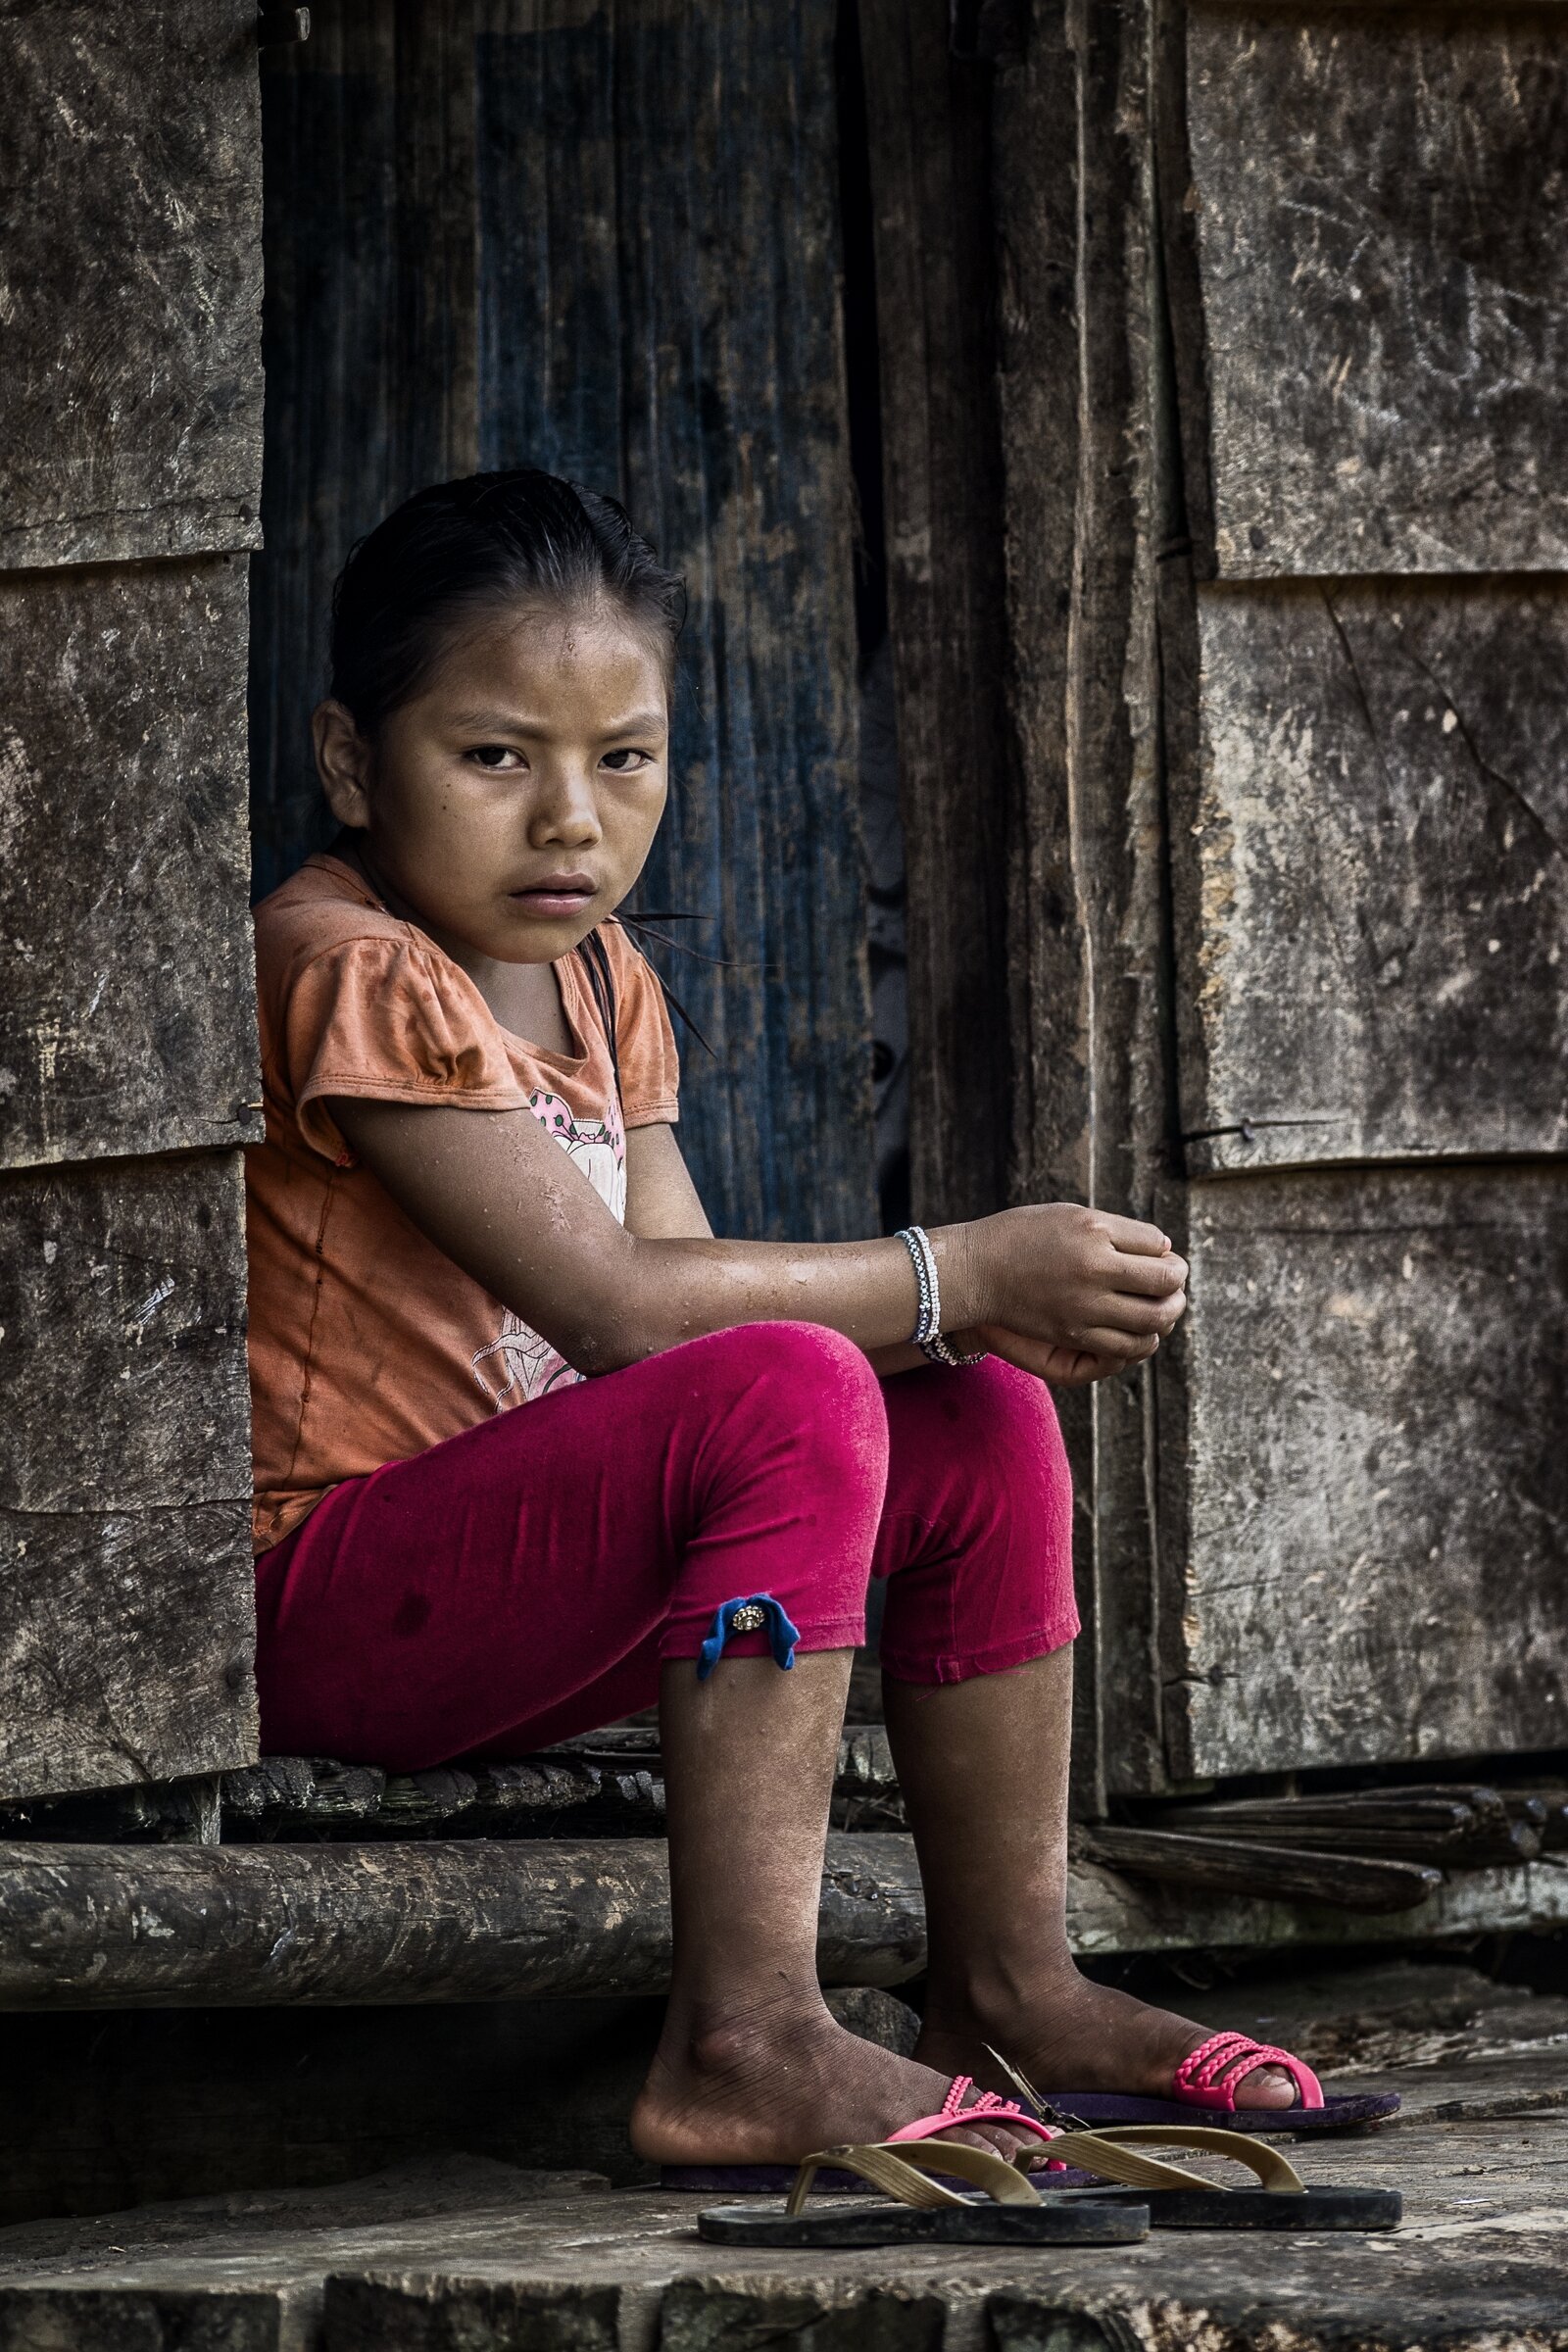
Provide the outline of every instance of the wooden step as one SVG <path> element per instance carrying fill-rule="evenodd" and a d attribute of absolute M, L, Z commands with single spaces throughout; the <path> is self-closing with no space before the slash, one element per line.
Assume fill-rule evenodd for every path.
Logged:
<path fill-rule="evenodd" d="M 668 1982 L 666 1848 L 661 1838 L 570 1840 L 436 1838 L 285 1845 L 0 1843 L 0 2010 L 466 2001 L 662 1992 Z M 1080 1853 L 1068 1873 L 1067 1928 L 1072 1949 L 1084 1956 L 1421 1938 L 1453 1939 L 1568 1925 L 1568 1867 L 1552 1862 L 1457 1874 L 1414 1909 L 1380 1914 L 1265 1897 L 1252 1879 L 1248 1891 L 1138 1881 Z M 924 1962 L 924 1913 L 911 1840 L 903 1833 L 833 1834 L 829 1838 L 818 1958 L 825 1983 L 894 1986 L 918 1973 Z"/>
<path fill-rule="evenodd" d="M 375 1839 L 445 1836 L 499 1838 L 662 1837 L 666 1816 L 658 1731 L 617 1726 L 512 1764 L 396 1774 L 371 1765 L 310 1757 L 270 1757 L 254 1766 L 199 1780 L 117 1788 L 0 1807 L 0 1839 L 40 1838 L 74 1841 L 239 1842 L 330 1838 Z M 879 1725 L 847 1728 L 841 1740 L 834 1790 L 834 1826 L 843 1831 L 904 1828 L 904 1816 L 885 1730 Z"/>
<path fill-rule="evenodd" d="M 1262 1842 L 1355 1855 L 1382 1855 L 1441 1865 L 1486 1866 L 1537 1860 L 1552 1818 L 1545 1797 L 1524 1788 L 1504 1793 L 1490 1786 L 1467 1784 L 1302 1793 L 1277 1798 L 1226 1799 L 1163 1808 L 1151 1826 L 1208 1838 L 1250 1838 Z"/>
<path fill-rule="evenodd" d="M 172 1844 L 111 1846 L 27 1841 L 0 1845 L 0 2008 L 97 2008 L 455 2001 L 662 1992 L 669 1982 L 667 1848 L 657 1838 L 510 1841 L 452 1838 L 399 1843 L 226 1846 Z M 820 1907 L 818 1967 L 826 1983 L 894 1985 L 916 1974 L 925 1960 L 924 1907 L 910 1840 L 901 1836 L 830 1836 Z"/>
<path fill-rule="evenodd" d="M 316 2352 L 934 2352 L 962 2345 L 1006 2352 L 1110 2352 L 1111 2347 L 1309 2352 L 1399 2352 L 1440 2343 L 1448 2352 L 1549 2352 L 1563 2343 L 1561 2280 L 1568 2258 L 1555 2116 L 1467 2122 L 1457 2153 L 1452 2130 L 1414 2120 L 1386 2132 L 1289 2151 L 1308 2180 L 1401 2191 L 1407 2226 L 1394 2237 L 1162 2230 L 1138 2246 L 1059 2248 L 1047 2260 L 1015 2248 L 910 2247 L 806 2253 L 705 2245 L 695 2220 L 707 2199 L 454 2158 L 327 2188 L 219 2197 L 0 2231 L 0 2341 L 12 2352 L 270 2352 L 309 2345 Z M 1463 2070 L 1439 2081 L 1462 2101 Z"/>
<path fill-rule="evenodd" d="M 1439 1869 L 1397 1859 L 1377 1858 L 1343 1852 L 1320 1852 L 1236 1837 L 1205 1836 L 1150 1828 L 1098 1825 L 1075 1836 L 1077 1853 L 1132 1875 L 1197 1889 L 1230 1891 L 1267 1898 L 1313 1902 L 1363 1914 L 1408 1911 L 1428 1900 L 1445 1883 Z"/>

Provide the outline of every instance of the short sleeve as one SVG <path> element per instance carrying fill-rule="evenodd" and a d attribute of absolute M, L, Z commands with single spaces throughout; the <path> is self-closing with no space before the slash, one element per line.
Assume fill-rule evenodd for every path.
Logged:
<path fill-rule="evenodd" d="M 282 1091 L 292 1102 L 301 1134 L 311 1147 L 343 1167 L 354 1160 L 321 1099 L 342 1096 L 491 1110 L 523 1108 L 528 1101 L 513 1069 L 501 1031 L 478 990 L 458 967 L 411 940 L 371 936 L 343 941 L 316 955 L 291 975 L 274 1033 Z"/>
<path fill-rule="evenodd" d="M 660 979 L 617 923 L 609 923 L 603 932 L 614 981 L 616 1032 L 622 1116 L 626 1128 L 662 1123 L 673 1124 L 678 1120 L 679 1059 L 671 1024 Z"/>

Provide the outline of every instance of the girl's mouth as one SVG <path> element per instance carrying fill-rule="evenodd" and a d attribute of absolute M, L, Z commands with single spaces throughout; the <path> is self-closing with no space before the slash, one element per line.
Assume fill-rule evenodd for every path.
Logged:
<path fill-rule="evenodd" d="M 578 873 L 549 875 L 535 884 L 512 891 L 509 895 L 514 903 L 531 914 L 547 918 L 569 917 L 581 913 L 597 894 L 597 885 L 592 877 Z"/>

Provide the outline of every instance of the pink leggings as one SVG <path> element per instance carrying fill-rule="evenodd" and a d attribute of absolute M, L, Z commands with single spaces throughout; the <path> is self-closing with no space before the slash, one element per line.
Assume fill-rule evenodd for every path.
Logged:
<path fill-rule="evenodd" d="M 663 1661 L 697 1658 L 725 1601 L 768 1593 L 794 1623 L 803 1651 L 845 1647 L 862 1641 L 868 1578 L 888 1578 L 881 1656 L 896 1679 L 937 1684 L 1013 1668 L 1071 1640 L 1077 1629 L 1070 1571 L 1070 1481 L 1054 1409 L 1043 1385 L 995 1359 L 973 1368 L 923 1370 L 880 1383 L 854 1344 L 816 1326 L 767 1323 L 717 1333 L 504 1413 L 406 1460 L 336 1487 L 295 1533 L 257 1562 L 263 1750 L 324 1754 L 411 1770 L 465 1756 L 520 1754 L 653 1704 Z M 767 1631 L 731 1635 L 724 1655 L 768 1654 Z"/>

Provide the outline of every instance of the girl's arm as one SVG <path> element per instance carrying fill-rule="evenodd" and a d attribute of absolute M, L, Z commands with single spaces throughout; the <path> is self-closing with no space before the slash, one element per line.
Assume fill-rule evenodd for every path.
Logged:
<path fill-rule="evenodd" d="M 626 1134 L 627 1230 L 642 1240 L 711 1239 L 711 1229 L 680 1151 L 674 1128 L 663 1123 L 630 1129 Z"/>
<path fill-rule="evenodd" d="M 626 1223 L 629 1230 L 642 1238 L 679 1239 L 711 1238 L 711 1230 L 671 1127 L 662 1124 L 629 1130 L 626 1139 L 628 1191 Z M 925 1368 L 927 1358 L 912 1345 L 906 1343 L 894 1347 L 868 1350 L 876 1371 L 885 1376 Z"/>
<path fill-rule="evenodd" d="M 915 1317 L 916 1285 L 906 1246 L 895 1238 L 834 1245 L 757 1244 L 668 1233 L 665 1214 L 681 1217 L 669 1167 L 634 1214 L 660 1226 L 656 1233 L 623 1227 L 530 1111 L 487 1112 L 332 1097 L 327 1107 L 352 1148 L 424 1235 L 584 1373 L 606 1373 L 706 1333 L 753 1322 L 799 1320 L 836 1329 L 869 1351 L 906 1343 Z M 1124 1365 L 1150 1355 L 1183 1311 L 1185 1266 L 1154 1228 L 1061 1202 L 932 1231 L 946 1327 L 954 1332 L 992 1324 L 1053 1349 Z"/>

